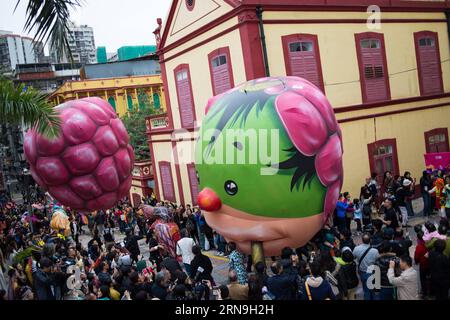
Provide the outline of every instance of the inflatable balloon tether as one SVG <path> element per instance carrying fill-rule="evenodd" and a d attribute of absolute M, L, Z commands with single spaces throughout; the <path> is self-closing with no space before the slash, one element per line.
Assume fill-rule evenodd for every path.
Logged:
<path fill-rule="evenodd" d="M 252 258 L 253 266 L 255 267 L 258 262 L 262 262 L 264 263 L 265 256 L 264 253 L 263 243 L 261 242 L 252 242 L 251 247 L 252 245 L 251 251 L 252 249 Z"/>

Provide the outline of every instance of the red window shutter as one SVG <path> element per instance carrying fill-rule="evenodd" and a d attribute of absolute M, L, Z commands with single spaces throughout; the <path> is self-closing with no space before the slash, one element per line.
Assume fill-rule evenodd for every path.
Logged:
<path fill-rule="evenodd" d="M 159 165 L 161 181 L 163 192 L 164 199 L 170 201 L 174 202 L 176 201 L 175 196 L 173 180 L 172 175 L 171 166 L 169 162 L 159 162 Z"/>
<path fill-rule="evenodd" d="M 303 41 L 301 42 L 290 43 L 289 51 L 291 68 L 293 76 L 297 76 L 305 79 L 320 87 L 320 82 L 317 62 L 314 47 L 313 41 Z M 301 51 L 292 51 L 296 49 L 308 49 Z"/>
<path fill-rule="evenodd" d="M 215 50 L 208 54 L 208 58 L 210 70 L 211 82 L 214 96 L 227 91 L 234 87 L 234 83 L 232 67 L 230 51 L 229 47 L 222 47 Z"/>
<path fill-rule="evenodd" d="M 194 164 L 188 164 L 187 167 L 190 186 L 192 199 L 192 203 L 193 205 L 197 205 L 197 197 L 199 192 L 198 179 L 197 172 Z"/>
<path fill-rule="evenodd" d="M 212 64 L 213 78 L 214 91 L 216 95 L 223 93 L 231 88 L 230 76 L 228 68 L 228 60 L 226 55 L 221 55 L 213 58 L 213 59 L 210 63 Z"/>
<path fill-rule="evenodd" d="M 306 79 L 315 85 L 324 92 L 324 88 L 321 67 L 317 36 L 308 34 L 296 34 L 282 37 L 287 75 L 290 76 L 297 76 Z"/>
<path fill-rule="evenodd" d="M 190 74 L 189 70 L 187 66 L 179 66 L 175 71 L 175 77 L 177 88 L 178 99 L 180 112 L 181 124 L 183 128 L 190 128 L 194 127 L 195 118 L 194 113 L 194 105 L 190 79 Z"/>
<path fill-rule="evenodd" d="M 419 80 L 421 89 L 421 94 L 434 94 L 441 93 L 443 90 L 442 82 L 441 65 L 438 40 L 436 33 L 430 32 L 420 32 L 415 34 L 415 40 L 417 64 L 419 76 Z"/>
<path fill-rule="evenodd" d="M 385 70 L 384 51 L 381 39 L 361 39 L 359 42 L 361 62 L 363 70 L 363 80 L 366 102 L 372 102 L 386 100 L 388 99 L 388 87 L 386 79 L 387 77 L 387 70 Z"/>

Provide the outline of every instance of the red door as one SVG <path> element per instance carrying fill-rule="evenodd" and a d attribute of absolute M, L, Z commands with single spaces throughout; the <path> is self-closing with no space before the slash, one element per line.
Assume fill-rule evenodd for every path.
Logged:
<path fill-rule="evenodd" d="M 192 203 L 193 205 L 197 205 L 197 198 L 199 191 L 198 181 L 198 177 L 196 169 L 194 164 L 189 164 L 187 165 L 189 180 L 190 186 L 192 199 Z"/>
<path fill-rule="evenodd" d="M 360 42 L 360 53 L 363 71 L 364 94 L 366 98 L 366 102 L 372 102 L 386 100 L 389 98 L 388 92 L 388 88 L 386 80 L 387 74 L 384 65 L 384 57 L 382 45 L 380 39 L 362 39 Z"/>
<path fill-rule="evenodd" d="M 437 35 L 431 32 L 421 32 L 415 34 L 416 49 L 416 53 L 418 68 L 420 87 L 422 95 L 429 94 L 434 94 L 441 93 L 443 90 L 442 82 L 441 65 Z"/>
<path fill-rule="evenodd" d="M 195 122 L 194 113 L 194 106 L 190 80 L 189 72 L 188 68 L 184 66 L 176 69 L 175 73 L 177 88 L 178 99 L 180 112 L 181 124 L 183 128 L 190 128 L 194 127 L 194 120 Z"/>
<path fill-rule="evenodd" d="M 175 197 L 174 186 L 172 175 L 171 166 L 169 162 L 159 162 L 159 166 L 163 195 L 164 199 L 170 201 L 174 202 L 176 201 Z"/>

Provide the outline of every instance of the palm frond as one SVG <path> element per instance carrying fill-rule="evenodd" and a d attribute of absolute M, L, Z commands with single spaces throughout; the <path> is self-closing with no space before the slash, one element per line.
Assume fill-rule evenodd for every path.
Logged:
<path fill-rule="evenodd" d="M 69 45 L 70 10 L 78 7 L 82 5 L 83 0 L 27 0 L 28 2 L 26 12 L 27 18 L 24 28 L 26 32 L 35 32 L 34 40 L 46 44 L 50 41 L 50 45 L 55 49 L 58 56 L 63 57 L 66 53 L 72 61 L 72 54 Z M 17 0 L 16 9 L 19 4 L 24 0 Z"/>
<path fill-rule="evenodd" d="M 36 131 L 50 138 L 54 138 L 59 135 L 60 127 L 60 120 L 58 112 L 52 106 L 48 104 L 46 95 L 33 88 L 26 88 L 24 84 L 16 85 L 11 81 L 6 79 L 0 78 L 0 123 L 23 124 L 36 129 Z"/>

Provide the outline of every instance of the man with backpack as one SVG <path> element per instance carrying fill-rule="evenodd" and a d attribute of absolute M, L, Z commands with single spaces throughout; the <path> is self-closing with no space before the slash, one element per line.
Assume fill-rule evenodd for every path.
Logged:
<path fill-rule="evenodd" d="M 344 300 L 356 300 L 356 290 L 358 286 L 359 282 L 357 271 L 357 264 L 355 263 L 353 254 L 350 248 L 344 247 L 342 252 L 341 257 L 334 258 L 337 264 L 335 272 L 334 273 L 336 276 L 341 293 L 342 292 Z"/>
<path fill-rule="evenodd" d="M 365 233 L 362 238 L 363 243 L 359 245 L 353 250 L 353 254 L 356 259 L 358 263 L 358 272 L 363 286 L 364 296 L 364 300 L 374 300 L 373 290 L 369 289 L 367 283 L 368 280 L 371 275 L 368 271 L 369 267 L 373 265 L 379 256 L 379 251 L 371 246 L 371 237 L 369 233 Z"/>

